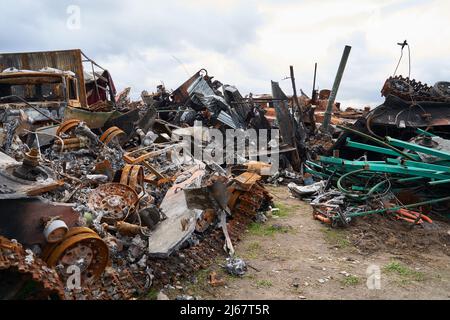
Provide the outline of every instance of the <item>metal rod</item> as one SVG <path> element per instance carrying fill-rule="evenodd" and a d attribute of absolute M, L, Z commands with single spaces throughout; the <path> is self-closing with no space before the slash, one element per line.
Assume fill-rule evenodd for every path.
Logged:
<path fill-rule="evenodd" d="M 328 132 L 332 113 L 332 110 L 336 97 L 342 78 L 346 65 L 351 50 L 351 46 L 345 46 L 341 60 L 335 79 L 332 90 L 330 96 L 328 100 L 327 108 L 325 113 L 322 127 L 323 131 Z"/>
<path fill-rule="evenodd" d="M 357 130 L 347 127 L 339 125 L 337 125 L 337 128 L 353 133 L 367 139 L 372 141 L 382 146 L 390 149 L 398 153 L 399 155 L 404 157 L 410 160 L 417 160 L 408 154 L 399 150 L 391 145 L 383 141 L 366 134 L 363 133 Z"/>
<path fill-rule="evenodd" d="M 352 141 L 351 138 L 347 138 L 346 142 L 346 146 L 363 150 L 380 153 L 393 156 L 399 156 L 399 153 L 391 149 L 380 147 L 375 146 L 357 142 Z M 417 161 L 420 161 L 420 157 L 417 155 L 409 153 L 404 153 L 407 154 L 412 158 Z"/>
<path fill-rule="evenodd" d="M 293 97 L 296 108 L 295 112 L 293 113 L 296 115 L 296 119 L 298 123 L 298 124 L 301 128 L 301 132 L 305 132 L 303 118 L 303 113 L 299 103 L 297 93 L 295 79 L 294 70 L 293 66 L 290 66 L 290 75 L 292 84 L 293 92 Z"/>
<path fill-rule="evenodd" d="M 293 66 L 291 64 L 290 69 L 290 76 L 292 85 L 293 93 L 294 102 L 297 109 L 297 112 L 300 112 L 300 105 L 299 105 L 297 93 L 295 79 Z"/>
<path fill-rule="evenodd" d="M 383 213 L 384 212 L 395 211 L 402 208 L 412 208 L 435 203 L 442 202 L 450 200 L 450 197 L 444 197 L 446 198 L 435 199 L 407 205 L 402 205 L 389 208 L 368 211 L 362 212 L 357 212 L 348 214 L 347 216 L 350 217 L 366 216 L 366 215 Z M 339 219 L 339 215 L 332 218 L 335 219 Z"/>
<path fill-rule="evenodd" d="M 317 66 L 317 63 L 315 63 L 314 72 L 313 80 L 312 93 L 311 97 L 312 101 L 312 104 L 315 104 L 316 100 L 316 94 L 315 90 L 316 84 Z"/>
<path fill-rule="evenodd" d="M 94 78 L 94 82 L 96 91 L 97 97 L 99 100 L 101 99 L 99 93 L 97 81 L 95 72 L 94 68 L 94 64 L 91 62 L 92 73 Z"/>

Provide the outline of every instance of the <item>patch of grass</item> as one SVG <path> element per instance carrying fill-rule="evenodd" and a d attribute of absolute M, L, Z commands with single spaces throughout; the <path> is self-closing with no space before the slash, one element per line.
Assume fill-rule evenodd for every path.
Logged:
<path fill-rule="evenodd" d="M 197 281 L 197 283 L 207 283 L 209 276 L 210 272 L 211 273 L 209 269 L 204 269 L 197 271 L 196 275 Z"/>
<path fill-rule="evenodd" d="M 256 281 L 256 286 L 259 288 L 269 288 L 273 286 L 271 285 L 273 285 L 271 281 L 267 280 L 260 280 Z"/>
<path fill-rule="evenodd" d="M 356 276 L 355 275 L 351 275 L 341 280 L 342 284 L 348 286 L 354 286 L 359 284 L 360 283 L 360 279 Z"/>
<path fill-rule="evenodd" d="M 249 244 L 248 249 L 248 250 L 252 251 L 256 251 L 260 249 L 261 247 L 260 243 L 258 242 L 253 242 Z"/>
<path fill-rule="evenodd" d="M 259 223 L 254 222 L 249 225 L 248 229 L 250 233 L 250 234 L 258 236 L 274 236 L 274 234 L 279 233 L 286 233 L 290 231 L 291 229 L 287 227 L 283 226 L 267 225 Z"/>
<path fill-rule="evenodd" d="M 248 230 L 250 234 L 255 235 L 256 235 L 260 236 L 265 235 L 264 232 L 264 228 L 263 224 L 254 222 L 248 226 Z"/>
<path fill-rule="evenodd" d="M 243 278 L 248 279 L 249 279 L 253 280 L 257 277 L 253 274 L 246 273 L 243 277 Z"/>
<path fill-rule="evenodd" d="M 401 275 L 405 275 L 409 272 L 408 268 L 400 264 L 400 263 L 396 261 L 392 261 L 384 267 L 384 270 L 388 272 L 393 272 L 397 273 Z"/>
<path fill-rule="evenodd" d="M 282 218 L 287 217 L 293 213 L 301 207 L 297 205 L 292 205 L 288 206 L 282 203 L 275 203 L 275 208 L 278 208 L 278 210 L 273 212 L 273 216 L 276 216 Z"/>
<path fill-rule="evenodd" d="M 159 291 L 154 288 L 151 288 L 148 293 L 147 292 L 146 298 L 150 300 L 156 300 L 158 295 Z"/>
<path fill-rule="evenodd" d="M 290 208 L 287 208 L 284 204 L 280 203 L 276 203 L 275 206 L 278 210 L 273 212 L 274 217 L 275 216 L 282 217 L 287 217 L 290 213 Z"/>
<path fill-rule="evenodd" d="M 195 276 L 196 280 L 194 284 L 194 282 L 190 282 L 185 284 L 185 288 L 188 293 L 188 294 L 196 296 L 199 295 L 201 296 L 205 290 L 208 286 L 209 275 L 211 271 L 208 267 L 207 269 L 202 269 L 195 272 Z"/>
<path fill-rule="evenodd" d="M 400 280 L 401 284 L 405 284 L 411 281 L 424 281 L 425 279 L 425 273 L 414 270 L 402 264 L 397 261 L 391 261 L 390 263 L 385 266 L 384 266 L 383 270 L 388 273 L 398 274 L 401 278 Z"/>
<path fill-rule="evenodd" d="M 344 248 L 349 247 L 351 246 L 351 242 L 348 240 L 346 232 L 342 230 L 330 228 L 325 228 L 327 229 L 322 229 L 322 231 L 327 241 L 340 248 Z"/>

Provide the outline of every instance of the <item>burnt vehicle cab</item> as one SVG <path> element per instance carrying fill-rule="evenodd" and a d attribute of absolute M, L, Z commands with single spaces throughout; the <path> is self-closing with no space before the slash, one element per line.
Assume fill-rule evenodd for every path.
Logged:
<path fill-rule="evenodd" d="M 66 106 L 76 107 L 80 107 L 78 83 L 74 73 L 70 71 L 64 71 L 48 68 L 44 71 L 31 71 L 9 70 L 0 73 L 0 116 L 3 123 L 8 122 L 16 118 L 20 118 L 33 125 L 37 126 L 62 119 Z"/>

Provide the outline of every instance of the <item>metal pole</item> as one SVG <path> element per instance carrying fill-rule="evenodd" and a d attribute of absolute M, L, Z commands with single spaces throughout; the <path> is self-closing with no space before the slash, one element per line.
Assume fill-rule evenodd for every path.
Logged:
<path fill-rule="evenodd" d="M 94 67 L 94 65 L 91 60 L 91 66 L 94 79 L 94 81 L 97 97 L 100 100 L 101 99 L 99 93 L 99 91 L 96 77 Z"/>
<path fill-rule="evenodd" d="M 317 63 L 315 63 L 314 74 L 313 81 L 311 100 L 312 98 L 312 104 L 315 104 L 316 100 L 316 94 L 315 90 L 316 84 L 317 66 Z"/>
<path fill-rule="evenodd" d="M 333 107 L 340 84 L 346 65 L 351 50 L 351 46 L 345 46 L 343 53 L 337 73 L 335 79 L 331 93 L 328 102 L 326 111 L 324 117 L 322 128 L 323 131 L 328 132 L 332 113 L 332 107 Z"/>
<path fill-rule="evenodd" d="M 292 84 L 293 92 L 293 97 L 296 109 L 295 108 L 295 113 L 297 117 L 297 121 L 302 122 L 303 120 L 303 118 L 297 95 L 295 80 L 294 71 L 293 66 L 290 66 L 290 76 Z"/>
<path fill-rule="evenodd" d="M 299 103 L 298 103 L 296 87 L 295 81 L 294 70 L 292 64 L 290 67 L 290 75 L 293 91 L 293 96 L 295 99 L 295 104 L 298 109 L 299 107 Z"/>

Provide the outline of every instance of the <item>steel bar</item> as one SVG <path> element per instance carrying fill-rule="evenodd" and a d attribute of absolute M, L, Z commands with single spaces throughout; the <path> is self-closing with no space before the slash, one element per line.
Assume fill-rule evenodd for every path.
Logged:
<path fill-rule="evenodd" d="M 332 110 L 337 94 L 342 78 L 347 62 L 351 50 L 351 46 L 345 46 L 340 63 L 335 79 L 331 93 L 328 102 L 326 110 L 324 117 L 322 128 L 325 132 L 328 132 L 332 113 Z"/>
<path fill-rule="evenodd" d="M 347 170 L 365 169 L 368 171 L 383 173 L 402 174 L 400 175 L 419 176 L 426 177 L 431 179 L 442 180 L 449 179 L 450 175 L 445 174 L 431 170 L 419 168 L 402 166 L 385 164 L 385 163 L 374 162 L 356 161 L 349 161 L 338 158 L 324 157 L 320 157 L 320 162 L 341 166 Z"/>
<path fill-rule="evenodd" d="M 435 156 L 442 159 L 449 160 L 450 160 L 450 153 L 449 153 L 435 149 L 426 147 L 416 144 L 407 142 L 393 138 L 389 137 L 386 137 L 386 140 L 391 144 L 395 146 L 400 147 L 418 152 L 424 153 L 430 155 Z"/>
<path fill-rule="evenodd" d="M 368 151 L 394 156 L 399 156 L 398 152 L 391 149 L 375 146 L 357 142 L 352 141 L 350 138 L 347 138 L 346 143 L 346 145 L 350 147 Z M 419 156 L 414 154 L 408 153 L 408 157 L 409 156 L 415 160 L 420 160 Z"/>
<path fill-rule="evenodd" d="M 399 209 L 406 208 L 412 208 L 421 206 L 440 202 L 448 201 L 450 200 L 450 196 L 448 197 L 447 197 L 436 199 L 421 202 L 407 205 L 396 206 L 394 207 L 375 210 L 357 212 L 348 214 L 347 217 L 351 217 L 351 218 L 355 217 L 364 216 L 372 214 L 378 214 L 389 211 L 395 211 Z M 337 215 L 332 218 L 335 219 L 340 219 L 339 215 Z"/>
<path fill-rule="evenodd" d="M 404 165 L 408 166 L 409 167 L 414 167 L 431 170 L 439 172 L 443 172 L 450 173 L 450 168 L 449 166 L 445 166 L 427 163 L 414 161 L 404 160 L 404 161 L 397 159 L 396 159 L 389 158 L 385 160 L 389 163 Z"/>
<path fill-rule="evenodd" d="M 337 125 L 337 128 L 353 133 L 381 145 L 394 151 L 398 153 L 399 155 L 411 160 L 416 160 L 413 158 L 408 154 L 383 141 L 366 134 L 354 129 L 343 126 Z"/>

